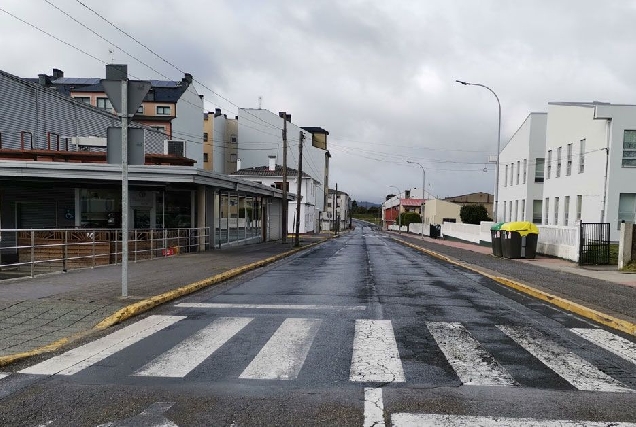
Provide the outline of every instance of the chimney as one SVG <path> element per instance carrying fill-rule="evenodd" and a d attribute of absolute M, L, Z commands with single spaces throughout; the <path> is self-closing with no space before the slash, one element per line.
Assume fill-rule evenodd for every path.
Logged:
<path fill-rule="evenodd" d="M 188 86 L 192 84 L 193 80 L 193 76 L 189 73 L 185 73 L 184 77 L 182 78 L 182 82 Z"/>
<path fill-rule="evenodd" d="M 64 76 L 64 74 L 62 70 L 54 68 L 52 71 L 53 71 L 53 80 L 57 80 L 57 79 L 65 77 Z"/>
<path fill-rule="evenodd" d="M 219 108 L 215 108 L 215 112 L 214 117 L 217 117 L 221 115 L 221 109 Z"/>
<path fill-rule="evenodd" d="M 38 83 L 43 86 L 48 86 L 51 82 L 50 77 L 45 74 L 38 74 Z"/>
<path fill-rule="evenodd" d="M 270 155 L 269 157 L 268 155 L 269 163 L 269 168 L 268 166 L 269 171 L 275 171 L 276 167 L 276 156 Z"/>
<path fill-rule="evenodd" d="M 241 170 L 241 159 L 239 159 L 241 158 L 237 159 L 237 171 L 240 170 Z"/>
<path fill-rule="evenodd" d="M 279 117 L 284 118 L 286 113 L 287 116 L 287 121 L 291 123 L 291 114 L 289 113 L 283 112 L 279 112 Z"/>

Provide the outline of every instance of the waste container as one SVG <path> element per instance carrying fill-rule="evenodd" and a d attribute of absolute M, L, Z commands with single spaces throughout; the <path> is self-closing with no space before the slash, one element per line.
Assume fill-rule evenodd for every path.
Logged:
<path fill-rule="evenodd" d="M 535 224 L 525 221 L 506 223 L 501 226 L 501 236 L 502 254 L 504 258 L 514 259 L 519 258 L 525 258 L 532 259 L 536 257 L 536 250 L 538 239 L 538 229 Z"/>
<path fill-rule="evenodd" d="M 500 232 L 501 226 L 505 223 L 495 223 L 491 228 L 491 238 L 493 254 L 498 257 L 503 257 L 502 251 L 502 247 L 501 230 Z"/>
<path fill-rule="evenodd" d="M 439 238 L 441 234 L 441 227 L 440 225 L 430 224 L 429 233 L 429 237 L 434 238 Z"/>

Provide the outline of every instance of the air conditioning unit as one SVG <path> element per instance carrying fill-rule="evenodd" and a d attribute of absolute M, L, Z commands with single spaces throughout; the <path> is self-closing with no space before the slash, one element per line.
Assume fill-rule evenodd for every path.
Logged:
<path fill-rule="evenodd" d="M 186 156 L 185 148 L 186 146 L 185 141 L 181 140 L 164 140 L 164 154 L 168 155 L 172 155 L 182 157 Z"/>

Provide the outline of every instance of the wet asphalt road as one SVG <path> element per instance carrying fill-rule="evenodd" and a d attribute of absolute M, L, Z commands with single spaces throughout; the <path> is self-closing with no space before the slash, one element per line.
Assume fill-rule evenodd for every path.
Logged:
<path fill-rule="evenodd" d="M 374 422 L 396 423 L 397 414 L 446 414 L 476 416 L 636 423 L 636 365 L 585 339 L 571 331 L 595 329 L 595 325 L 507 289 L 479 275 L 421 254 L 392 241 L 386 234 L 360 226 L 355 231 L 293 257 L 230 282 L 160 307 L 141 319 L 150 322 L 162 315 L 170 323 L 100 360 L 93 360 L 75 373 L 51 375 L 38 363 L 51 359 L 51 354 L 11 368 L 15 372 L 0 380 L 0 424 L 37 426 L 98 425 L 236 425 L 329 425 L 360 426 Z M 122 332 L 140 323 L 139 317 L 115 329 Z M 525 336 L 530 343 L 527 349 L 520 344 Z M 369 405 L 369 396 L 381 397 Z"/>

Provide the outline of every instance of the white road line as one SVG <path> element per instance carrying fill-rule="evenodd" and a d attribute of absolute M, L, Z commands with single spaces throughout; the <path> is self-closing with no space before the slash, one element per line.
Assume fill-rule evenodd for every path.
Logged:
<path fill-rule="evenodd" d="M 355 311 L 361 311 L 366 309 L 366 306 L 362 305 L 356 306 L 336 306 L 332 305 L 290 304 L 243 304 L 221 303 L 177 303 L 175 307 L 186 308 L 219 309 L 279 309 L 302 310 L 332 310 Z"/>
<path fill-rule="evenodd" d="M 462 382 L 467 385 L 496 386 L 506 386 L 515 385 L 515 381 L 510 375 L 494 358 L 460 323 L 434 322 L 428 322 L 427 326 L 433 337 Z"/>
<path fill-rule="evenodd" d="M 382 392 L 382 388 L 365 388 L 364 418 L 364 427 L 385 427 L 384 416 L 384 412 Z"/>
<path fill-rule="evenodd" d="M 634 364 L 636 364 L 636 344 L 626 339 L 601 329 L 572 328 L 571 331 L 591 342 L 613 353 Z"/>
<path fill-rule="evenodd" d="M 287 318 L 239 377 L 243 379 L 262 379 L 289 380 L 297 378 L 319 328 L 321 323 L 320 319 Z"/>
<path fill-rule="evenodd" d="M 579 390 L 615 392 L 633 392 L 633 390 L 626 388 L 619 382 L 601 371 L 585 360 L 552 341 L 541 333 L 529 328 L 498 325 L 498 328 L 547 366 Z"/>
<path fill-rule="evenodd" d="M 361 382 L 406 382 L 391 321 L 387 320 L 361 320 L 356 319 L 352 361 L 350 371 L 350 381 Z"/>
<path fill-rule="evenodd" d="M 184 377 L 229 340 L 254 319 L 250 318 L 235 318 L 227 317 L 218 319 L 208 326 L 152 361 L 133 374 L 135 376 L 171 377 L 176 378 Z"/>
<path fill-rule="evenodd" d="M 395 413 L 391 417 L 392 427 L 472 427 L 476 426 L 485 427 L 588 427 L 605 427 L 609 425 L 613 427 L 635 427 L 636 424 L 623 422 L 598 422 L 563 420 L 546 420 L 530 418 L 515 418 L 493 417 L 467 416 L 452 415 Z"/>
<path fill-rule="evenodd" d="M 6 378 L 7 377 L 11 375 L 11 373 L 0 372 L 0 379 Z"/>
<path fill-rule="evenodd" d="M 68 351 L 60 355 L 20 371 L 19 373 L 49 375 L 72 375 L 141 340 L 187 317 L 184 316 L 159 316 L 155 315 L 146 318 L 92 342 Z"/>

